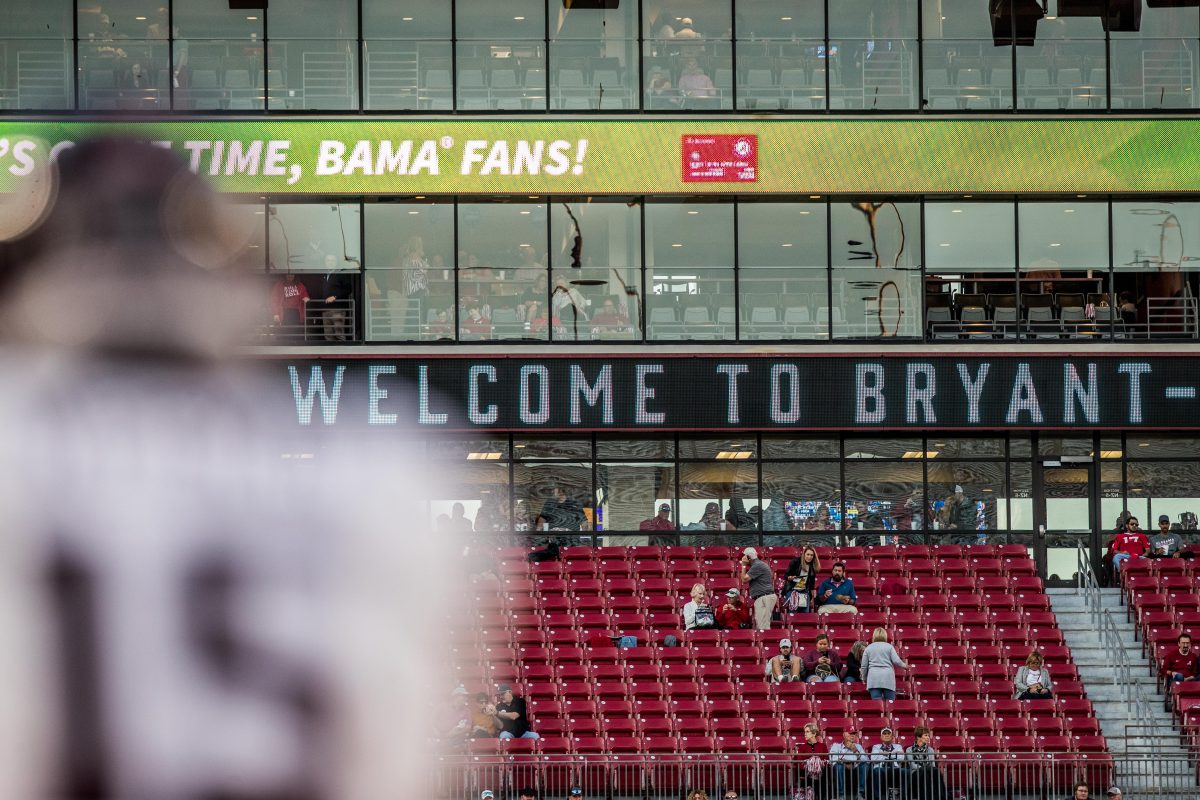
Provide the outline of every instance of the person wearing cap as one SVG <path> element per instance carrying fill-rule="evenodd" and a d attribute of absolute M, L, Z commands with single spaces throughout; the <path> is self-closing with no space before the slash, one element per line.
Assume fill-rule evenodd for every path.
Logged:
<path fill-rule="evenodd" d="M 905 754 L 902 746 L 896 742 L 893 729 L 885 726 L 880 733 L 880 741 L 871 747 L 871 776 L 876 796 L 885 799 L 893 788 L 904 796 L 905 772 L 904 768 Z"/>
<path fill-rule="evenodd" d="M 830 749 L 830 759 L 836 783 L 838 797 L 849 797 L 847 784 L 849 776 L 856 776 L 857 782 L 854 789 L 858 798 L 865 797 L 870 757 L 859 740 L 858 731 L 846 727 L 843 731 L 843 740 L 832 745 Z"/>
<path fill-rule="evenodd" d="M 1170 517 L 1164 514 L 1158 517 L 1158 532 L 1149 538 L 1149 550 L 1146 554 L 1148 558 L 1180 558 L 1184 543 L 1180 534 L 1171 530 Z"/>
<path fill-rule="evenodd" d="M 832 648 L 829 636 L 822 632 L 816 638 L 814 648 L 803 655 L 802 663 L 807 682 L 811 683 L 820 682 L 841 682 L 845 675 L 846 669 L 837 652 Z"/>
<path fill-rule="evenodd" d="M 569 789 L 568 796 L 574 799 L 583 798 L 583 791 L 581 787 L 577 786 L 574 786 Z"/>
<path fill-rule="evenodd" d="M 496 707 L 491 703 L 487 693 L 482 692 L 475 695 L 476 709 L 472 716 L 472 724 L 471 737 L 476 738 L 495 738 L 500 731 L 500 725 L 496 716 Z"/>
<path fill-rule="evenodd" d="M 1191 635 L 1184 631 L 1177 638 L 1176 648 L 1165 655 L 1161 665 L 1161 670 L 1166 680 L 1165 706 L 1167 711 L 1171 711 L 1171 690 L 1175 683 L 1186 681 L 1195 681 L 1200 673 L 1200 658 L 1192 645 Z"/>
<path fill-rule="evenodd" d="M 773 572 L 768 564 L 758 558 L 756 548 L 748 547 L 743 550 L 741 577 L 742 583 L 747 583 L 754 614 L 754 628 L 761 631 L 770 629 L 772 616 L 777 603 L 777 597 L 775 593 Z"/>
<path fill-rule="evenodd" d="M 495 796 L 494 792 L 489 789 L 484 789 L 480 794 L 480 800 L 494 800 Z"/>
<path fill-rule="evenodd" d="M 1118 787 L 1114 786 L 1110 786 L 1107 791 L 1107 796 L 1110 798 L 1116 798 L 1117 800 L 1121 800 L 1123 798 L 1123 794 L 1122 790 Z"/>
<path fill-rule="evenodd" d="M 656 515 L 640 522 L 639 526 L 639 530 L 644 531 L 658 531 L 669 532 L 675 530 L 675 525 L 671 518 L 671 513 L 672 509 L 669 503 L 664 502 L 659 505 L 658 510 Z M 652 544 L 661 543 L 659 537 L 651 536 L 648 541 Z"/>
<path fill-rule="evenodd" d="M 831 577 L 826 579 L 818 586 L 816 594 L 816 601 L 818 605 L 818 614 L 837 613 L 857 613 L 857 594 L 852 580 L 846 576 L 845 562 L 840 561 L 833 564 Z"/>
<path fill-rule="evenodd" d="M 511 685 L 501 684 L 498 688 L 498 701 L 495 705 L 496 716 L 501 728 L 499 739 L 525 738 L 530 739 L 537 739 L 541 737 L 529 728 L 526 701 L 522 698 L 514 696 Z"/>
<path fill-rule="evenodd" d="M 796 682 L 802 681 L 802 662 L 800 657 L 794 654 L 791 640 L 786 638 L 779 642 L 779 653 L 769 659 L 766 663 L 765 675 L 767 679 L 775 684 L 791 681 Z"/>
<path fill-rule="evenodd" d="M 731 588 L 726 591 L 724 603 L 716 610 L 716 621 L 719 628 L 727 630 L 736 630 L 750 628 L 752 624 L 750 606 L 743 602 L 740 590 L 736 588 Z"/>

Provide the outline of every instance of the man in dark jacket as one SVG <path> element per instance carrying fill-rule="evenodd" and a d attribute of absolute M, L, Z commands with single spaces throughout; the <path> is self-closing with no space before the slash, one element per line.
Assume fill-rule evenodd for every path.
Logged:
<path fill-rule="evenodd" d="M 323 334 L 326 341 L 344 341 L 350 338 L 351 324 L 350 302 L 352 293 L 351 277 L 349 273 L 332 269 L 335 264 L 332 256 L 326 259 L 326 267 L 330 269 L 324 276 L 323 285 L 323 302 L 325 307 L 322 312 Z"/>

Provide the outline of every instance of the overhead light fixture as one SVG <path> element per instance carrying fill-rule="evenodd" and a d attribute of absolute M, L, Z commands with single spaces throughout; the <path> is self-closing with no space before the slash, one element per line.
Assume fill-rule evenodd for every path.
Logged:
<path fill-rule="evenodd" d="M 420 211 L 415 210 L 411 210 L 407 212 L 410 215 L 419 215 Z"/>
<path fill-rule="evenodd" d="M 1119 450 L 1103 450 L 1099 452 L 1102 459 L 1120 459 L 1123 455 L 1123 451 Z"/>
<path fill-rule="evenodd" d="M 931 459 L 935 458 L 939 455 L 939 451 L 905 451 L 901 457 L 905 459 L 921 459 L 919 458 Z"/>
<path fill-rule="evenodd" d="M 518 212 L 521 215 L 530 215 L 532 211 L 526 210 L 522 210 Z"/>
<path fill-rule="evenodd" d="M 500 452 L 472 452 L 467 455 L 467 460 L 499 460 L 502 455 Z"/>
<path fill-rule="evenodd" d="M 793 247 L 793 243 L 782 243 L 781 246 L 782 247 L 788 248 Z"/>
<path fill-rule="evenodd" d="M 1054 242 L 1049 244 L 1050 247 L 1060 247 L 1061 243 Z"/>
<path fill-rule="evenodd" d="M 784 16 L 780 18 L 780 20 L 785 22 L 792 21 L 794 17 L 788 16 Z"/>
<path fill-rule="evenodd" d="M 1073 213 L 1076 211 L 1073 209 L 1064 209 L 1064 213 Z"/>
<path fill-rule="evenodd" d="M 810 211 L 806 210 L 800 210 L 802 211 L 798 211 L 799 215 L 810 215 L 811 213 Z"/>
<path fill-rule="evenodd" d="M 686 212 L 689 215 L 698 215 L 700 212 L 696 210 L 690 210 Z"/>
<path fill-rule="evenodd" d="M 146 21 L 148 17 L 144 16 L 136 16 L 135 19 L 137 21 Z"/>
<path fill-rule="evenodd" d="M 515 16 L 513 17 L 514 21 L 523 21 L 527 18 L 523 16 Z"/>
<path fill-rule="evenodd" d="M 721 451 L 716 455 L 716 459 L 721 460 L 745 460 L 751 457 L 751 451 Z"/>
<path fill-rule="evenodd" d="M 948 247 L 952 245 L 949 243 L 939 243 L 939 246 L 942 247 Z"/>
<path fill-rule="evenodd" d="M 411 22 L 415 19 L 412 17 L 402 17 L 402 21 L 407 22 Z"/>
<path fill-rule="evenodd" d="M 964 213 L 962 209 L 952 209 L 951 213 L 958 214 Z"/>
<path fill-rule="evenodd" d="M 671 247 L 676 248 L 682 248 L 684 245 L 681 243 L 673 243 L 672 242 Z"/>

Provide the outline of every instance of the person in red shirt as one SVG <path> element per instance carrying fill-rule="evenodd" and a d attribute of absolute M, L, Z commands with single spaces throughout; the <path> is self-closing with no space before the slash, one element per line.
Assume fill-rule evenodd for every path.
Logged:
<path fill-rule="evenodd" d="M 672 531 L 676 527 L 671 519 L 671 504 L 663 502 L 659 507 L 656 516 L 643 520 L 639 525 L 639 529 L 645 531 Z"/>
<path fill-rule="evenodd" d="M 277 281 L 271 289 L 271 305 L 274 324 L 292 328 L 296 330 L 302 330 L 305 316 L 305 308 L 310 298 L 309 292 L 304 284 L 291 274 L 287 274 L 284 278 Z"/>
<path fill-rule="evenodd" d="M 1125 531 L 1116 534 L 1110 546 L 1114 575 L 1118 577 L 1124 562 L 1131 558 L 1141 558 L 1149 549 L 1149 538 L 1140 530 L 1137 518 L 1131 516 L 1127 522 Z"/>
<path fill-rule="evenodd" d="M 1182 633 L 1177 638 L 1177 648 L 1165 656 L 1162 663 L 1162 669 L 1167 679 L 1166 696 L 1166 709 L 1170 710 L 1170 698 L 1171 686 L 1175 683 L 1182 681 L 1195 681 L 1200 673 L 1200 657 L 1192 647 L 1191 636 L 1187 633 Z"/>
<path fill-rule="evenodd" d="M 747 629 L 751 627 L 752 613 L 750 606 L 743 602 L 740 591 L 735 588 L 730 588 L 726 593 L 726 600 L 714 615 L 719 628 L 727 630 Z"/>

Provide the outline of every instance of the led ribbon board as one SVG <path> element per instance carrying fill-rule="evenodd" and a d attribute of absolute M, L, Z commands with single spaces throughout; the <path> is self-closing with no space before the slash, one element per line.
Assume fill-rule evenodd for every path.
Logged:
<path fill-rule="evenodd" d="M 272 357 L 263 364 L 275 389 L 268 394 L 282 421 L 293 430 L 572 430 L 712 430 L 729 429 L 856 430 L 1140 428 L 1200 429 L 1200 359 L 1189 357 L 910 356 L 868 357 L 647 357 L 433 357 L 300 360 Z"/>
<path fill-rule="evenodd" d="M 1200 192 L 1200 119 L 1039 119 L 605 120 L 415 120 L 411 119 L 178 121 L 151 122 L 39 121 L 0 118 L 0 191 L 13 191 L 58 149 L 91 135 L 128 135 L 171 148 L 225 192 L 255 194 L 378 195 L 485 194 L 674 194 L 1173 193 Z"/>

